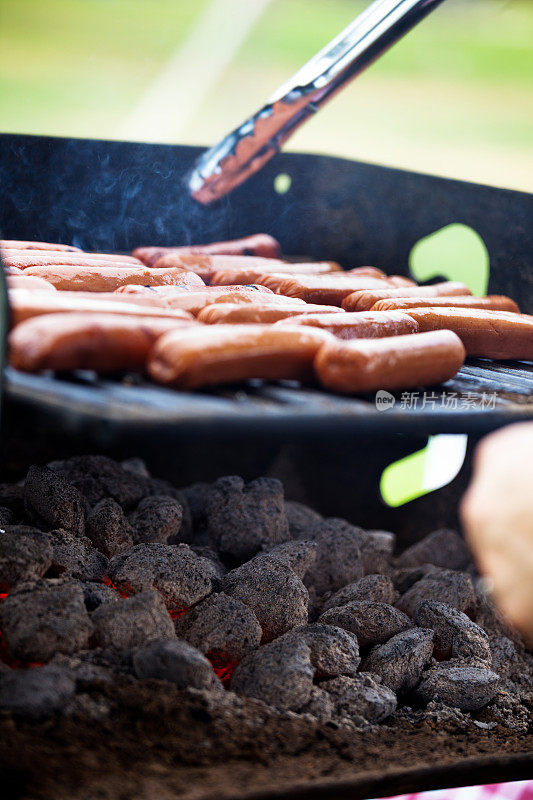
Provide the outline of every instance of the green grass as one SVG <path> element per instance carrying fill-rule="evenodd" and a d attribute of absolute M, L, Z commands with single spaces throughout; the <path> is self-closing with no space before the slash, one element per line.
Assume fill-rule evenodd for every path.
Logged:
<path fill-rule="evenodd" d="M 289 147 L 342 155 L 519 188 L 533 190 L 533 117 L 530 90 L 533 80 L 533 3 L 527 0 L 448 0 L 312 120 L 292 140 Z M 121 124 L 178 47 L 207 0 L 47 0 L 0 0 L 0 129 L 10 131 L 112 138 L 120 134 Z M 200 109 L 179 136 L 181 142 L 212 142 L 257 108 L 274 89 L 349 22 L 367 3 L 355 0 L 272 0 L 264 15 Z M 195 63 L 182 78 L 194 89 Z M 159 140 L 172 140 L 172 132 L 161 130 Z M 231 19 L 221 35 L 231 36 Z M 209 53 L 198 53 L 198 59 L 209 59 Z"/>

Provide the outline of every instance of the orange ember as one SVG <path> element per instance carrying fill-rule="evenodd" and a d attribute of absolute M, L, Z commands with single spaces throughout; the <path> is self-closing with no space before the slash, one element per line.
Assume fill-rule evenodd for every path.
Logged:
<path fill-rule="evenodd" d="M 234 670 L 238 664 L 238 662 L 232 660 L 224 653 L 217 651 L 210 651 L 207 655 L 208 660 L 212 663 L 213 670 L 224 686 L 228 688 Z"/>

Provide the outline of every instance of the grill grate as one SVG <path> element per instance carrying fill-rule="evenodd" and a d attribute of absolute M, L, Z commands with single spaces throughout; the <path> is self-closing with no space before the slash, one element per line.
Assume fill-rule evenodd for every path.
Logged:
<path fill-rule="evenodd" d="M 138 376 L 127 376 L 121 379 L 99 377 L 93 372 L 78 372 L 63 376 L 23 374 L 12 369 L 6 370 L 6 391 L 8 402 L 20 404 L 54 423 L 58 420 L 74 429 L 96 420 L 124 429 L 130 426 L 146 426 L 154 429 L 171 428 L 175 433 L 190 434 L 223 425 L 224 434 L 237 435 L 248 432 L 289 431 L 293 435 L 344 430 L 351 433 L 396 432 L 422 435 L 443 432 L 483 432 L 510 422 L 533 418 L 533 362 L 502 363 L 470 358 L 454 379 L 439 387 L 396 395 L 386 410 L 377 410 L 374 396 L 349 398 L 288 382 L 267 384 L 260 381 L 203 392 L 181 392 L 153 385 Z"/>

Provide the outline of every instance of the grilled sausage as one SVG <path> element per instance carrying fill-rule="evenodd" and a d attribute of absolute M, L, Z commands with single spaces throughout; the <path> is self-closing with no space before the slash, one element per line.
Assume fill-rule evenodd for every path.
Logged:
<path fill-rule="evenodd" d="M 61 244 L 36 241 L 16 240 L 4 240 L 0 240 L 0 250 L 8 249 L 29 250 L 44 250 L 70 252 L 83 252 L 80 248 L 70 245 Z"/>
<path fill-rule="evenodd" d="M 129 302 L 121 302 L 122 298 L 117 295 L 111 294 L 112 299 L 101 299 L 101 293 L 95 293 L 90 296 L 79 297 L 81 293 L 59 292 L 30 292 L 22 290 L 16 290 L 9 293 L 10 308 L 12 324 L 16 325 L 32 317 L 50 314 L 74 312 L 93 313 L 111 313 L 115 314 L 145 316 L 174 319 L 193 320 L 192 315 L 180 309 L 173 309 L 153 306 L 147 307 L 141 303 L 136 304 L 133 295 Z"/>
<path fill-rule="evenodd" d="M 277 259 L 281 256 L 281 247 L 278 241 L 268 234 L 256 234 L 244 238 L 206 244 L 170 247 L 140 247 L 131 252 L 133 256 L 139 259 L 148 266 L 152 266 L 158 258 L 168 254 L 190 254 L 199 253 L 208 254 L 254 256 Z"/>
<path fill-rule="evenodd" d="M 274 323 L 281 320 L 294 321 L 297 316 L 312 313 L 319 315 L 326 313 L 330 317 L 332 309 L 338 313 L 344 315 L 343 310 L 334 307 L 305 304 L 295 304 L 289 299 L 286 303 L 275 304 L 271 303 L 241 303 L 237 304 L 224 302 L 206 306 L 197 315 L 198 321 L 207 324 L 245 324 Z M 411 323 L 414 321 L 409 318 Z"/>
<path fill-rule="evenodd" d="M 509 297 L 498 295 L 491 295 L 485 297 L 463 296 L 421 297 L 401 298 L 381 300 L 374 304 L 371 310 L 376 311 L 409 310 L 414 308 L 429 307 L 447 307 L 487 309 L 507 311 L 519 313 L 519 309 L 516 303 Z"/>
<path fill-rule="evenodd" d="M 361 340 L 327 343 L 320 349 L 315 360 L 315 371 L 321 383 L 328 389 L 347 394 L 372 392 L 382 389 L 386 390 L 407 389 L 418 386 L 439 384 L 454 376 L 463 363 L 465 356 L 465 350 L 458 336 L 450 331 L 426 333 L 371 340 Z"/>
<path fill-rule="evenodd" d="M 41 278 L 31 276 L 27 276 L 22 273 L 21 275 L 8 276 L 6 279 L 8 288 L 8 290 L 14 290 L 18 289 L 39 292 L 56 292 L 56 288 L 50 283 Z"/>
<path fill-rule="evenodd" d="M 19 268 L 15 267 L 9 267 L 4 265 L 3 268 L 4 274 L 7 276 L 17 277 L 22 276 L 24 275 L 24 271 Z"/>
<path fill-rule="evenodd" d="M 119 287 L 127 284 L 154 285 L 168 285 L 203 286 L 201 279 L 193 274 L 178 268 L 159 270 L 152 269 L 145 267 L 130 267 L 126 268 L 58 265 L 29 267 L 25 270 L 25 274 L 43 278 L 53 284 L 58 290 L 104 292 L 113 291 Z"/>
<path fill-rule="evenodd" d="M 253 304 L 257 303 L 280 306 L 290 304 L 299 308 L 306 308 L 304 301 L 291 300 L 277 296 L 265 287 L 245 286 L 235 286 L 233 287 L 206 287 L 201 291 L 177 291 L 177 287 L 138 287 L 144 294 L 141 296 L 154 296 L 160 298 L 166 307 L 184 309 L 195 315 L 199 313 L 204 307 L 214 304 L 222 303 L 241 304 Z M 132 292 L 128 292 L 125 296 L 129 296 Z M 132 296 L 138 296 L 136 291 Z M 125 291 L 130 287 L 124 287 Z"/>
<path fill-rule="evenodd" d="M 309 275 L 289 276 L 281 274 L 258 276 L 257 282 L 268 287 L 278 294 L 288 297 L 295 297 L 310 303 L 325 305 L 340 306 L 343 299 L 358 289 L 376 289 L 387 285 L 384 280 L 370 277 L 358 277 L 346 278 L 335 274 L 327 275 Z"/>
<path fill-rule="evenodd" d="M 456 282 L 445 282 L 426 286 L 389 288 L 385 287 L 370 291 L 354 291 L 353 295 L 345 297 L 341 306 L 347 311 L 363 311 L 370 310 L 380 300 L 389 299 L 418 297 L 459 296 L 472 295 L 466 284 Z"/>
<path fill-rule="evenodd" d="M 402 287 L 415 287 L 417 286 L 416 282 L 409 278 L 405 276 L 399 275 L 388 276 L 388 282 L 395 287 L 401 288 Z"/>
<path fill-rule="evenodd" d="M 452 330 L 459 336 L 465 347 L 467 355 L 505 360 L 533 360 L 533 316 L 502 311 L 454 308 L 421 308 L 408 310 L 409 315 L 418 322 L 421 331 Z"/>
<path fill-rule="evenodd" d="M 384 279 L 387 279 L 387 275 L 380 269 L 372 266 L 363 266 L 345 270 L 339 273 L 340 276 L 351 277 L 372 277 Z"/>
<path fill-rule="evenodd" d="M 16 326 L 9 335 L 9 353 L 12 366 L 23 371 L 33 372 L 48 369 L 56 370 L 89 369 L 104 372 L 143 370 L 150 348 L 161 335 L 178 327 L 196 327 L 197 323 L 179 320 L 109 314 L 61 313 L 32 318 Z"/>
<path fill-rule="evenodd" d="M 243 275 L 238 281 L 232 281 L 232 283 L 255 283 L 254 276 L 277 272 L 285 274 L 324 274 L 341 271 L 341 267 L 334 262 L 317 262 L 291 263 L 280 260 L 246 256 L 231 256 L 217 255 L 211 256 L 199 254 L 194 255 L 170 254 L 156 260 L 153 268 L 163 268 L 177 266 L 190 270 L 201 276 L 208 284 L 215 273 L 229 270 L 233 272 L 248 273 L 248 277 Z"/>
<path fill-rule="evenodd" d="M 77 253 L 60 253 L 49 251 L 25 250 L 3 250 L 1 255 L 4 263 L 9 266 L 15 266 L 24 270 L 29 267 L 38 266 L 58 265 L 83 266 L 122 267 L 143 266 L 141 262 L 133 257 L 113 254 L 92 254 L 83 252 Z"/>
<path fill-rule="evenodd" d="M 378 338 L 410 334 L 418 332 L 418 325 L 409 314 L 400 312 L 377 312 L 371 311 L 354 313 L 345 312 L 341 314 L 303 314 L 293 320 L 287 320 L 295 324 L 310 326 L 325 330 L 341 339 L 347 340 L 357 338 Z M 286 322 L 279 322 L 280 326 Z"/>
<path fill-rule="evenodd" d="M 314 357 L 320 346 L 330 339 L 330 335 L 324 332 L 296 327 L 281 328 L 269 325 L 228 325 L 224 326 L 203 326 L 191 331 L 174 331 L 158 340 L 151 353 L 148 364 L 149 373 L 154 380 L 160 383 L 187 389 L 240 381 L 252 378 L 305 380 L 312 377 L 312 366 Z"/>

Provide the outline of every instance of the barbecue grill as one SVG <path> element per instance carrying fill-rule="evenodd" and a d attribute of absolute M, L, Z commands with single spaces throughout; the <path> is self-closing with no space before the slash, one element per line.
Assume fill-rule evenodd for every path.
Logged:
<path fill-rule="evenodd" d="M 26 375 L 7 367 L 4 373 L 4 443 L 8 468 L 81 452 L 101 452 L 118 457 L 142 455 L 155 474 L 164 475 L 179 485 L 234 473 L 249 479 L 267 473 L 283 479 L 289 497 L 310 503 L 325 515 L 343 516 L 364 526 L 395 530 L 404 546 L 441 525 L 457 525 L 456 506 L 469 477 L 471 451 L 481 435 L 506 423 L 533 418 L 533 364 L 469 360 L 454 380 L 435 390 L 437 402 L 422 409 L 402 408 L 399 395 L 394 409 L 378 411 L 374 397 L 347 398 L 293 384 L 264 384 L 259 381 L 202 392 L 179 392 L 149 384 L 137 376 L 100 378 L 91 373 Z M 3 237 L 73 243 L 87 250 L 124 252 L 145 244 L 173 245 L 231 239 L 263 230 L 279 239 L 286 254 L 337 260 L 345 267 L 373 264 L 394 274 L 408 274 L 409 254 L 418 240 L 454 222 L 469 225 L 481 235 L 490 255 L 489 291 L 516 297 L 524 311 L 533 313 L 533 198 L 525 194 L 334 158 L 302 154 L 278 154 L 264 169 L 227 197 L 207 209 L 191 200 L 183 180 L 203 149 L 194 147 L 12 135 L 2 135 L 0 165 L 0 230 Z M 388 509 L 381 500 L 377 479 L 386 465 L 426 445 L 428 435 L 446 432 L 470 434 L 466 465 L 452 484 L 399 510 Z M 363 797 L 380 793 L 530 776 L 529 758 L 504 756 L 434 769 L 412 770 L 381 778 L 295 790 L 294 797 Z M 460 398 L 480 399 L 486 393 L 496 394 L 493 408 L 463 402 L 447 408 L 441 399 L 453 392 Z M 291 186 L 285 194 L 276 191 L 278 175 L 287 175 Z"/>
<path fill-rule="evenodd" d="M 335 259 L 347 268 L 372 263 L 391 273 L 408 274 L 409 253 L 420 239 L 452 223 L 465 223 L 480 234 L 490 254 L 489 291 L 517 298 L 524 312 L 533 311 L 533 199 L 530 195 L 334 158 L 301 154 L 279 154 L 259 174 L 214 206 L 205 209 L 190 198 L 182 180 L 203 150 L 193 147 L 6 135 L 2 136 L 0 229 L 5 237 L 70 242 L 89 250 L 126 251 L 143 244 L 171 245 L 233 238 L 264 230 L 279 239 L 286 254 L 303 254 L 313 259 Z M 533 417 L 533 365 L 470 359 L 455 379 L 437 392 L 437 401 L 415 410 L 398 403 L 386 411 L 377 410 L 374 397 L 347 398 L 300 386 L 252 384 L 200 393 L 177 392 L 139 382 L 100 379 L 88 374 L 65 376 L 29 376 L 7 369 L 5 393 L 9 412 L 23 411 L 27 420 L 35 419 L 40 431 L 57 432 L 59 424 L 71 435 L 90 429 L 95 449 L 118 445 L 144 432 L 147 440 L 164 436 L 180 441 L 183 437 L 287 439 L 401 434 L 418 437 L 441 432 L 466 432 L 479 435 L 504 424 Z M 282 195 L 275 190 L 277 175 L 289 175 L 290 189 Z M 486 394 L 496 395 L 489 409 L 476 402 Z M 460 400 L 454 406 L 441 398 L 452 391 Z"/>

